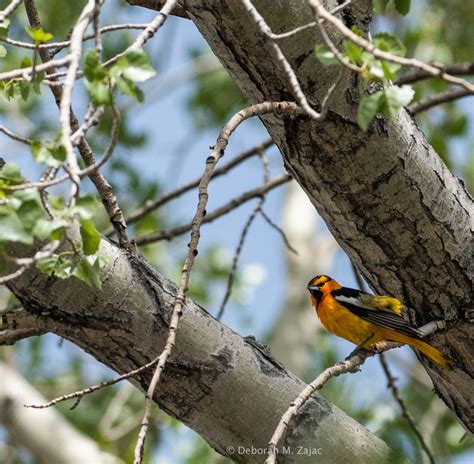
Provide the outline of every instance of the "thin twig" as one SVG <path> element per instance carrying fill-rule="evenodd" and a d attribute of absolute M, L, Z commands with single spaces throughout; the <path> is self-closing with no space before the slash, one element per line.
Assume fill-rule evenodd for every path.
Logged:
<path fill-rule="evenodd" d="M 16 265 L 20 266 L 17 270 L 7 275 L 0 277 L 0 284 L 3 284 L 16 278 L 23 274 L 27 269 L 40 260 L 46 258 L 50 257 L 58 247 L 60 245 L 60 241 L 53 241 L 49 242 L 36 252 L 33 257 L 29 258 L 17 258 L 12 260 Z"/>
<path fill-rule="evenodd" d="M 222 318 L 226 305 L 231 295 L 234 281 L 237 269 L 238 262 L 247 236 L 251 226 L 257 215 L 261 211 L 266 198 L 265 192 L 260 198 L 257 204 L 248 218 L 242 230 L 237 247 L 235 251 L 231 269 L 228 276 L 228 280 L 225 293 L 216 317 L 219 321 Z M 270 175 L 268 165 L 268 160 L 263 150 L 259 152 L 259 154 L 262 161 L 264 173 L 263 178 L 264 184 L 268 182 Z"/>
<path fill-rule="evenodd" d="M 110 141 L 103 156 L 97 163 L 93 154 L 91 154 L 89 159 L 91 163 L 87 165 L 87 167 L 77 173 L 78 178 L 81 179 L 98 171 L 111 157 L 118 141 L 120 124 L 121 119 L 119 110 L 115 102 L 112 106 L 112 124 Z M 4 187 L 5 190 L 14 191 L 24 190 L 32 188 L 36 188 L 42 190 L 52 186 L 57 185 L 69 179 L 69 175 L 65 175 L 58 178 L 47 176 L 45 179 L 38 182 L 30 182 L 22 184 L 13 185 Z"/>
<path fill-rule="evenodd" d="M 465 63 L 446 64 L 440 63 L 433 63 L 431 64 L 441 71 L 453 75 L 474 75 L 474 62 L 467 62 Z M 434 76 L 426 71 L 417 69 L 416 70 L 412 70 L 402 75 L 395 80 L 393 84 L 401 86 L 405 84 L 409 84 L 423 80 L 429 78 L 438 77 L 440 76 Z"/>
<path fill-rule="evenodd" d="M 63 49 L 70 45 L 70 40 L 58 42 L 43 43 L 36 46 L 34 43 L 25 42 L 5 37 L 6 38 L 0 37 L 0 41 L 16 47 L 30 49 L 54 49 L 54 54 L 56 54 Z M 99 29 L 100 34 L 123 30 L 142 30 L 146 28 L 148 24 L 140 24 L 129 23 L 125 24 L 117 24 L 103 27 Z M 87 41 L 95 38 L 95 33 L 84 35 L 83 40 Z"/>
<path fill-rule="evenodd" d="M 42 409 L 48 408 L 65 401 L 76 398 L 81 398 L 98 390 L 115 384 L 122 381 L 138 375 L 144 372 L 157 364 L 159 357 L 157 357 L 148 363 L 138 368 L 117 377 L 86 388 L 85 389 L 76 391 L 66 395 L 62 395 L 44 404 L 35 404 L 25 405 L 23 406 L 29 408 Z"/>
<path fill-rule="evenodd" d="M 375 58 L 398 64 L 415 68 L 425 71 L 433 76 L 437 76 L 446 81 L 461 86 L 470 91 L 474 91 L 474 85 L 467 80 L 456 77 L 444 72 L 439 68 L 421 61 L 414 58 L 406 58 L 394 55 L 377 48 L 374 44 L 356 34 L 350 29 L 340 20 L 334 16 L 324 8 L 318 0 L 307 0 L 316 18 L 322 18 L 326 20 L 336 28 L 344 37 L 373 55 Z"/>
<path fill-rule="evenodd" d="M 291 180 L 291 176 L 287 174 L 282 174 L 282 175 L 275 177 L 266 184 L 260 187 L 248 191 L 238 197 L 235 198 L 219 208 L 210 213 L 206 214 L 202 224 L 208 223 L 224 215 L 248 201 L 254 198 L 260 197 L 267 192 Z M 187 224 L 170 229 L 153 233 L 139 237 L 135 240 L 137 245 L 144 245 L 164 240 L 170 240 L 175 237 L 183 234 L 192 229 L 192 223 Z"/>
<path fill-rule="evenodd" d="M 263 217 L 270 227 L 274 228 L 280 235 L 283 239 L 284 243 L 288 250 L 296 255 L 298 255 L 298 251 L 292 246 L 283 229 L 274 222 L 271 219 L 265 212 L 262 207 L 260 211 L 261 216 Z"/>
<path fill-rule="evenodd" d="M 87 166 L 92 166 L 89 176 L 96 188 L 110 220 L 116 231 L 119 243 L 121 247 L 131 252 L 135 252 L 135 246 L 129 241 L 126 231 L 126 224 L 116 196 L 113 191 L 111 185 L 96 166 L 92 150 L 87 141 L 84 137 L 79 143 L 78 148 L 80 154 Z M 36 6 L 33 0 L 24 0 L 29 22 L 32 27 L 41 28 L 41 24 Z M 59 108 L 62 97 L 62 86 L 59 82 L 59 85 L 49 85 L 51 91 Z M 49 50 L 40 49 L 39 53 L 44 64 L 52 63 Z M 71 119 L 71 128 L 76 132 L 79 128 L 79 123 L 71 107 L 70 117 Z M 58 79 L 49 74 L 47 76 L 53 81 Z"/>
<path fill-rule="evenodd" d="M 245 7 L 254 20 L 261 33 L 268 38 L 278 61 L 280 62 L 288 79 L 290 85 L 292 89 L 296 100 L 303 110 L 312 118 L 317 120 L 322 118 L 322 114 L 314 110 L 309 104 L 299 83 L 295 72 L 284 55 L 280 47 L 271 37 L 272 32 L 265 20 L 254 6 L 250 0 L 242 0 L 242 2 Z M 333 87 L 329 93 L 332 93 Z"/>
<path fill-rule="evenodd" d="M 318 22 L 314 21 L 299 27 L 287 32 L 278 34 L 272 33 L 268 35 L 275 40 L 279 40 L 287 38 L 292 36 L 309 28 L 317 27 L 317 23 Z M 340 5 L 339 5 L 329 12 L 333 15 L 337 14 L 340 11 L 349 6 L 352 2 L 352 0 L 348 0 Z M 324 22 L 324 19 L 319 20 L 320 23 Z"/>
<path fill-rule="evenodd" d="M 71 113 L 72 93 L 82 53 L 83 36 L 96 11 L 96 0 L 88 0 L 79 17 L 74 27 L 71 36 L 70 55 L 70 61 L 63 88 L 60 104 L 60 119 L 62 142 L 66 151 L 66 159 L 68 167 L 67 171 L 71 178 L 72 184 L 70 202 L 74 203 L 74 197 L 79 193 L 80 185 L 80 179 L 78 175 L 79 168 L 72 140 Z"/>
<path fill-rule="evenodd" d="M 179 0 L 167 0 L 163 7 L 160 10 L 159 14 L 150 22 L 142 33 L 140 33 L 133 43 L 122 52 L 117 54 L 102 65 L 108 67 L 114 64 L 131 50 L 138 50 L 142 48 L 148 40 L 154 36 L 159 29 L 164 23 Z"/>
<path fill-rule="evenodd" d="M 17 9 L 22 2 L 22 0 L 12 0 L 10 3 L 4 10 L 0 11 L 0 22 L 2 22 Z"/>
<path fill-rule="evenodd" d="M 468 96 L 474 95 L 474 91 L 470 91 L 463 88 L 459 89 L 450 90 L 437 94 L 433 95 L 422 100 L 414 103 L 407 108 L 409 112 L 414 115 L 432 108 L 438 105 L 446 103 Z"/>
<path fill-rule="evenodd" d="M 14 140 L 23 143 L 27 145 L 31 145 L 33 144 L 33 140 L 23 137 L 14 133 L 5 127 L 0 125 L 0 132 L 2 132 L 9 137 Z"/>
<path fill-rule="evenodd" d="M 17 78 L 22 78 L 25 80 L 30 81 L 31 75 L 33 71 L 33 66 L 28 67 L 16 69 L 11 71 L 0 73 L 0 81 L 8 81 Z M 70 61 L 69 54 L 68 56 L 37 65 L 35 66 L 36 73 L 59 67 L 68 66 Z"/>
<path fill-rule="evenodd" d="M 180 285 L 176 297 L 170 323 L 168 337 L 146 394 L 145 411 L 139 433 L 134 455 L 134 464 L 140 464 L 143 458 L 144 446 L 148 430 L 154 393 L 162 372 L 175 344 L 177 327 L 183 313 L 184 303 L 189 284 L 190 272 L 194 263 L 200 236 L 200 229 L 204 219 L 208 196 L 208 186 L 213 174 L 215 166 L 223 155 L 231 135 L 241 123 L 250 118 L 274 112 L 278 113 L 301 114 L 302 110 L 293 102 L 265 102 L 250 106 L 236 113 L 222 129 L 219 134 L 216 144 L 211 154 L 206 160 L 206 166 L 199 186 L 198 205 L 192 222 L 191 237 L 188 247 L 188 252 L 182 269 Z"/>
<path fill-rule="evenodd" d="M 402 412 L 402 415 L 406 420 L 416 437 L 422 448 L 428 457 L 430 464 L 436 464 L 433 455 L 420 431 L 419 431 L 414 419 L 405 403 L 397 386 L 396 381 L 389 367 L 386 359 L 384 353 L 380 353 L 379 360 L 388 382 L 387 386 L 391 391 L 394 398 L 399 405 Z"/>
<path fill-rule="evenodd" d="M 143 207 L 137 210 L 125 218 L 128 225 L 138 221 L 146 215 L 162 206 L 172 200 L 180 196 L 198 186 L 200 181 L 200 177 L 178 188 L 167 193 L 155 200 L 151 200 L 145 203 Z M 269 139 L 260 144 L 240 154 L 226 164 L 214 171 L 213 175 L 213 179 L 228 173 L 233 168 L 257 154 L 259 149 L 265 149 L 269 147 L 273 144 L 273 140 Z M 115 232 L 109 228 L 105 233 L 106 236 L 111 236 Z"/>
<path fill-rule="evenodd" d="M 369 351 L 363 350 L 359 350 L 345 361 L 336 364 L 324 370 L 318 377 L 305 387 L 282 416 L 270 440 L 268 447 L 268 456 L 264 464 L 275 464 L 278 452 L 278 446 L 284 435 L 292 418 L 301 410 L 301 408 L 314 392 L 322 388 L 328 380 L 339 375 L 351 372 L 357 372 L 367 358 L 382 352 L 402 345 L 398 343 L 388 342 L 382 342 L 377 345 L 376 350 Z"/>

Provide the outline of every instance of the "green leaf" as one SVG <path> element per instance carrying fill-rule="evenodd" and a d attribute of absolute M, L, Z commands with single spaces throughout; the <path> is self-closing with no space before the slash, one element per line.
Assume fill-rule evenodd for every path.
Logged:
<path fill-rule="evenodd" d="M 120 70 L 122 75 L 134 82 L 143 82 L 154 76 L 156 74 L 150 63 L 148 56 L 143 50 L 132 50 L 127 52 L 125 56 L 121 57 L 115 66 L 116 70 Z"/>
<path fill-rule="evenodd" d="M 315 53 L 317 58 L 324 66 L 328 66 L 332 65 L 339 64 L 339 63 L 336 57 L 333 52 L 332 52 L 325 46 L 321 44 L 320 44 L 315 47 Z"/>
<path fill-rule="evenodd" d="M 23 68 L 27 68 L 32 66 L 32 61 L 30 57 L 28 56 L 24 56 L 21 62 L 20 67 Z"/>
<path fill-rule="evenodd" d="M 65 163 L 66 159 L 66 151 L 63 145 L 50 141 L 41 142 L 37 140 L 34 140 L 31 146 L 31 150 L 34 158 L 38 163 L 44 163 L 48 165 L 54 167 L 60 167 Z"/>
<path fill-rule="evenodd" d="M 108 82 L 92 81 L 85 80 L 84 84 L 90 97 L 92 101 L 95 106 L 107 105 L 111 105 L 113 101 L 113 96 L 110 88 Z"/>
<path fill-rule="evenodd" d="M 27 27 L 26 30 L 29 35 L 35 43 L 37 45 L 48 41 L 52 39 L 54 36 L 50 33 L 45 32 L 42 28 Z"/>
<path fill-rule="evenodd" d="M 69 278 L 73 273 L 75 269 L 76 265 L 70 260 L 55 254 L 51 256 L 42 259 L 37 262 L 37 267 L 45 274 L 50 276 L 54 275 L 56 277 L 63 279 Z"/>
<path fill-rule="evenodd" d="M 359 46 L 350 41 L 346 41 L 344 44 L 344 53 L 347 58 L 354 64 L 361 64 L 363 61 L 364 56 L 363 51 Z"/>
<path fill-rule="evenodd" d="M 26 101 L 29 95 L 30 90 L 30 86 L 29 82 L 23 81 L 21 81 L 19 82 L 20 94 L 23 101 Z"/>
<path fill-rule="evenodd" d="M 34 199 L 30 199 L 22 202 L 21 206 L 16 211 L 17 215 L 21 221 L 25 229 L 29 231 L 32 230 L 38 220 L 44 216 L 44 212 L 38 200 Z"/>
<path fill-rule="evenodd" d="M 42 240 L 50 239 L 55 240 L 61 239 L 64 227 L 68 225 L 67 221 L 63 219 L 55 219 L 51 220 L 43 218 L 40 218 L 36 223 L 33 228 L 32 232 L 34 236 Z"/>
<path fill-rule="evenodd" d="M 373 5 L 374 3 L 374 9 L 377 14 L 385 14 L 386 8 L 389 2 L 389 0 L 374 0 Z"/>
<path fill-rule="evenodd" d="M 36 263 L 37 268 L 42 272 L 47 275 L 52 275 L 52 272 L 53 273 L 59 258 L 58 255 L 54 255 L 41 259 Z"/>
<path fill-rule="evenodd" d="M 85 60 L 84 71 L 85 76 L 90 82 L 99 81 L 103 81 L 107 79 L 109 75 L 107 70 L 104 67 L 100 61 L 99 57 L 95 51 L 91 49 L 87 52 Z"/>
<path fill-rule="evenodd" d="M 384 51 L 389 52 L 395 55 L 403 57 L 406 53 L 406 48 L 400 40 L 395 36 L 391 34 L 385 32 L 381 32 L 373 35 L 373 42 L 376 47 Z"/>
<path fill-rule="evenodd" d="M 365 132 L 377 113 L 379 112 L 383 102 L 384 96 L 383 91 L 379 91 L 369 96 L 364 96 L 359 103 L 357 119 L 359 125 Z"/>
<path fill-rule="evenodd" d="M 82 219 L 87 220 L 92 218 L 95 214 L 100 203 L 95 196 L 91 194 L 76 198 L 76 203 L 73 209 L 73 214 L 77 214 L 81 220 Z"/>
<path fill-rule="evenodd" d="M 132 81 L 122 76 L 118 76 L 116 80 L 117 87 L 122 94 L 131 96 L 140 103 L 143 103 L 144 99 L 144 95 L 142 90 Z"/>
<path fill-rule="evenodd" d="M 20 169 L 15 163 L 6 163 L 0 171 L 0 180 L 2 180 L 6 183 L 10 185 L 15 185 L 20 184 L 24 182 L 24 180 L 21 174 Z"/>
<path fill-rule="evenodd" d="M 7 38 L 8 34 L 9 24 L 10 26 L 10 20 L 7 18 L 0 22 L 0 38 Z"/>
<path fill-rule="evenodd" d="M 7 49 L 2 45 L 0 45 L 0 58 L 2 58 L 6 56 L 7 54 Z"/>
<path fill-rule="evenodd" d="M 101 239 L 100 233 L 96 229 L 92 221 L 88 220 L 81 220 L 80 223 L 80 235 L 81 233 L 83 251 L 85 255 L 94 255 L 97 251 L 99 247 Z"/>
<path fill-rule="evenodd" d="M 82 260 L 75 268 L 72 274 L 89 285 L 94 286 L 100 289 L 101 287 L 100 272 L 101 270 L 98 258 L 96 259 L 92 265 L 87 258 Z"/>
<path fill-rule="evenodd" d="M 383 90 L 385 96 L 384 101 L 382 108 L 382 112 L 386 115 L 391 119 L 395 118 L 399 112 L 401 108 L 409 104 L 412 100 L 414 96 L 414 91 L 411 86 L 406 85 L 401 87 L 397 86 L 392 86 L 388 87 Z"/>
<path fill-rule="evenodd" d="M 409 12 L 410 8 L 411 0 L 395 0 L 395 7 L 398 12 L 403 15 L 405 15 Z"/>
<path fill-rule="evenodd" d="M 26 231 L 21 221 L 15 212 L 10 208 L 0 206 L 0 236 L 2 241 L 6 241 L 19 242 L 27 244 L 33 244 L 33 236 Z"/>

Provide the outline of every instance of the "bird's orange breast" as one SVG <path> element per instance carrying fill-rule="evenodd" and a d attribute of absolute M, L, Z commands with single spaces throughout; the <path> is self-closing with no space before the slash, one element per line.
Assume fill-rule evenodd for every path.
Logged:
<path fill-rule="evenodd" d="M 319 305 L 316 306 L 316 311 L 319 318 L 324 327 L 330 332 L 351 342 L 358 345 L 362 343 L 372 336 L 374 332 L 374 326 L 369 322 L 367 322 L 352 313 L 347 309 L 340 305 L 329 295 L 324 295 Z M 371 342 L 375 342 L 380 340 L 376 340 L 372 337 Z"/>

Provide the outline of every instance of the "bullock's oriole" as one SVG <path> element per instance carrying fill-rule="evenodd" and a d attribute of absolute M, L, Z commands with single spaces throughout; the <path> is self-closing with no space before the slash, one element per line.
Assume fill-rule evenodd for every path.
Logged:
<path fill-rule="evenodd" d="M 414 327 L 405 319 L 401 315 L 404 305 L 397 299 L 392 297 L 373 295 L 354 289 L 342 287 L 338 282 L 326 275 L 319 275 L 310 280 L 307 287 L 319 318 L 324 327 L 330 332 L 362 347 L 370 349 L 377 343 L 383 341 L 393 341 L 408 344 L 418 349 L 424 354 L 438 364 L 447 369 L 451 369 L 451 360 L 446 356 L 426 342 L 421 339 L 423 335 L 421 331 Z"/>

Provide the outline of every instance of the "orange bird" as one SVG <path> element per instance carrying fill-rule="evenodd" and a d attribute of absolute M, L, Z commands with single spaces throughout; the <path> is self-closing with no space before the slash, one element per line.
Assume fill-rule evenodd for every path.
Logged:
<path fill-rule="evenodd" d="M 327 275 L 319 275 L 310 280 L 307 287 L 310 293 L 312 303 L 321 322 L 328 331 L 357 345 L 368 349 L 373 348 L 376 343 L 383 341 L 391 341 L 407 344 L 416 348 L 436 363 L 447 369 L 452 369 L 452 363 L 449 358 L 423 340 L 423 333 L 401 316 L 403 305 L 398 299 L 386 296 L 372 295 L 355 289 L 343 287 L 336 281 Z"/>

